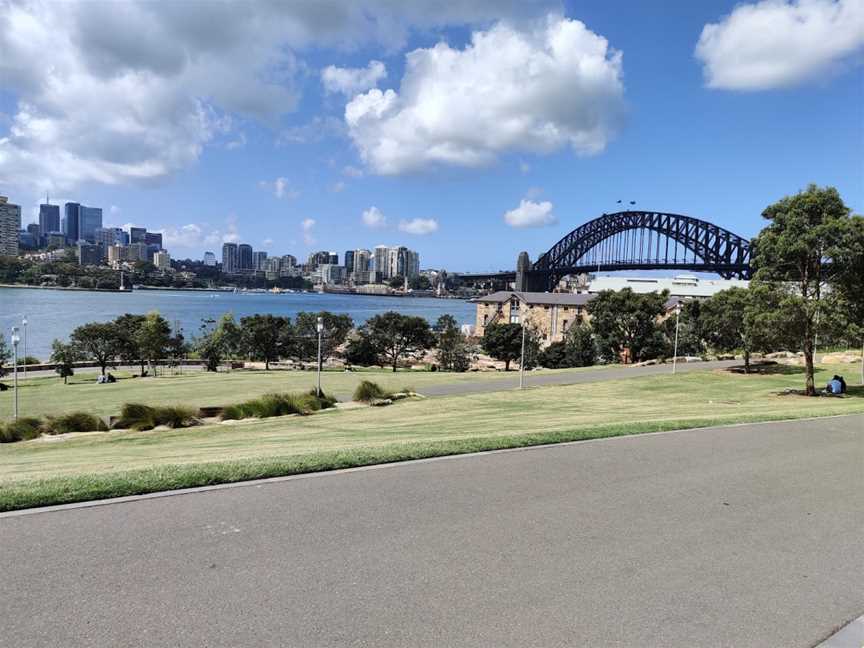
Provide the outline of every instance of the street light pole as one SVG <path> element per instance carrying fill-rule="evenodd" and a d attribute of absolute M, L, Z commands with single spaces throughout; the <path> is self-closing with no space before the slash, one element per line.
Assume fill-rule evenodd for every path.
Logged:
<path fill-rule="evenodd" d="M 18 346 L 20 339 L 17 327 L 12 327 L 12 331 L 11 340 L 13 348 L 13 375 L 14 397 L 14 419 L 17 420 L 19 413 L 19 398 L 18 375 Z"/>
<path fill-rule="evenodd" d="M 317 365 L 317 394 L 320 399 L 322 394 L 321 385 L 322 355 L 322 338 L 324 326 L 323 322 L 323 318 L 319 316 L 317 319 L 318 347 L 318 351 L 317 356 L 318 360 Z"/>
<path fill-rule="evenodd" d="M 676 318 L 675 335 L 673 357 L 673 367 L 672 371 L 673 375 L 676 373 L 677 365 L 678 346 L 679 334 L 679 330 L 680 316 L 681 306 L 679 302 L 676 306 Z"/>
<path fill-rule="evenodd" d="M 22 367 L 23 371 L 23 377 L 26 378 L 27 368 L 27 326 L 28 322 L 26 314 L 22 319 L 23 333 L 23 358 L 24 358 Z"/>
<path fill-rule="evenodd" d="M 520 390 L 524 389 L 524 380 L 525 358 L 525 353 L 526 331 L 524 321 L 522 325 L 521 354 L 520 355 L 520 371 L 519 388 Z"/>

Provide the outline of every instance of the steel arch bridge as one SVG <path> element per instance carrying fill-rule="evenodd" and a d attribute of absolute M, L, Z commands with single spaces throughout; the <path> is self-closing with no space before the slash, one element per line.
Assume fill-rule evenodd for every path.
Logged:
<path fill-rule="evenodd" d="M 684 215 L 649 211 L 625 211 L 603 215 L 580 226 L 562 238 L 530 266 L 526 259 L 521 259 L 516 275 L 518 289 L 550 290 L 563 276 L 594 271 L 673 269 L 716 273 L 725 278 L 750 279 L 751 246 L 748 240 L 712 223 Z"/>

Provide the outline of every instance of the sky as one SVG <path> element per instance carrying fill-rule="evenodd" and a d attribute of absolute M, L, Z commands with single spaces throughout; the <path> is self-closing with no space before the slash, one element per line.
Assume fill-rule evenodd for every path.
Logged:
<path fill-rule="evenodd" d="M 0 194 L 23 206 L 24 223 L 33 221 L 44 196 L 103 208 L 105 225 L 137 225 L 162 232 L 173 258 L 197 258 L 227 241 L 248 242 L 256 249 L 306 258 L 310 252 L 402 244 L 419 251 L 422 267 L 481 272 L 514 267 L 517 253 L 527 249 L 533 260 L 576 226 L 633 200 L 639 209 L 675 212 L 708 220 L 749 238 L 760 231 L 764 207 L 813 183 L 836 186 L 851 209 L 864 213 L 864 4 L 858 0 L 765 0 L 753 3 L 677 0 L 653 3 L 611 0 L 564 2 L 537 0 L 314 0 L 290 2 L 0 2 Z"/>

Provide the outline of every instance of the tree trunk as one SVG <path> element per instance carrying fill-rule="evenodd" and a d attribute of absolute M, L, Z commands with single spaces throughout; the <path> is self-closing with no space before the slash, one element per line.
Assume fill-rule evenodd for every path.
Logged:
<path fill-rule="evenodd" d="M 506 359 L 505 362 L 505 372 L 510 370 L 510 359 Z"/>
<path fill-rule="evenodd" d="M 107 364 L 102 364 L 100 365 L 101 375 L 103 376 L 105 375 L 106 369 Z"/>
<path fill-rule="evenodd" d="M 750 363 L 750 351 L 745 348 L 744 351 L 744 362 L 745 374 L 749 374 L 751 370 Z"/>
<path fill-rule="evenodd" d="M 804 342 L 804 353 L 806 372 L 805 394 L 809 396 L 813 396 L 816 394 L 814 376 L 813 342 L 812 338 L 809 335 Z"/>
<path fill-rule="evenodd" d="M 395 357 L 394 357 L 392 365 L 392 370 L 395 374 L 397 372 L 398 356 L 397 356 Z"/>

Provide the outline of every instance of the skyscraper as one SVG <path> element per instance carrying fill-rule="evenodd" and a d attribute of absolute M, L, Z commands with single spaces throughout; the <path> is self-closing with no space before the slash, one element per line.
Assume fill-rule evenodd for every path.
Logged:
<path fill-rule="evenodd" d="M 346 272 L 349 273 L 353 272 L 354 268 L 354 250 L 347 250 L 344 255 L 344 267 L 346 268 Z"/>
<path fill-rule="evenodd" d="M 163 236 L 161 232 L 149 232 L 145 231 L 144 241 L 147 245 L 151 245 L 158 246 L 161 250 L 163 247 Z"/>
<path fill-rule="evenodd" d="M 128 245 L 128 235 L 120 228 L 115 227 L 107 228 L 96 228 L 94 235 L 94 242 L 101 244 L 107 248 L 116 244 L 123 245 Z"/>
<path fill-rule="evenodd" d="M 331 264 L 332 265 L 338 265 L 338 253 L 334 252 L 330 251 L 332 252 L 329 252 L 329 257 L 327 263 Z"/>
<path fill-rule="evenodd" d="M 63 231 L 69 243 L 73 244 L 81 238 L 80 221 L 80 215 L 81 205 L 78 203 L 70 203 L 66 202 L 64 209 Z"/>
<path fill-rule="evenodd" d="M 233 274 L 237 273 L 238 267 L 238 247 L 236 243 L 224 243 L 222 249 L 222 272 L 226 274 Z"/>
<path fill-rule="evenodd" d="M 8 199 L 4 196 L 0 196 L 0 255 L 17 256 L 19 252 L 19 233 L 21 222 L 21 210 L 20 206 L 8 202 Z"/>
<path fill-rule="evenodd" d="M 215 254 L 211 251 L 205 251 L 203 259 L 203 265 L 210 267 L 215 267 L 217 262 L 216 263 L 216 258 Z"/>
<path fill-rule="evenodd" d="M 146 235 L 147 233 L 145 228 L 135 227 L 130 227 L 130 243 L 146 243 Z"/>
<path fill-rule="evenodd" d="M 267 258 L 267 251 L 252 251 L 252 266 L 255 271 L 264 271 Z"/>
<path fill-rule="evenodd" d="M 372 252 L 367 249 L 357 249 L 352 252 L 353 262 L 352 266 L 348 271 L 357 273 L 369 271 L 372 258 Z"/>
<path fill-rule="evenodd" d="M 53 205 L 47 203 L 39 205 L 39 233 L 41 237 L 46 237 L 51 232 L 60 232 L 60 216 L 59 205 Z"/>
<path fill-rule="evenodd" d="M 239 244 L 238 249 L 238 269 L 241 271 L 249 271 L 253 270 L 253 250 L 251 245 L 247 244 Z"/>
<path fill-rule="evenodd" d="M 380 275 L 382 279 L 390 278 L 388 261 L 389 251 L 388 246 L 380 245 L 375 247 L 373 261 L 374 267 L 374 271 Z"/>
<path fill-rule="evenodd" d="M 80 205 L 79 238 L 91 242 L 95 241 L 95 231 L 102 227 L 102 208 L 88 207 Z"/>

